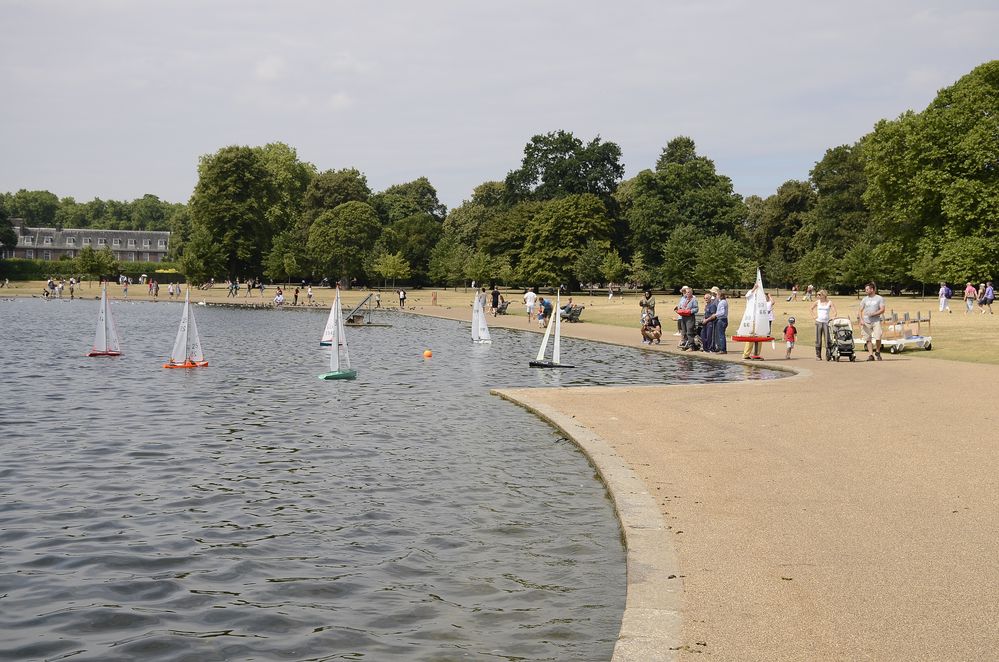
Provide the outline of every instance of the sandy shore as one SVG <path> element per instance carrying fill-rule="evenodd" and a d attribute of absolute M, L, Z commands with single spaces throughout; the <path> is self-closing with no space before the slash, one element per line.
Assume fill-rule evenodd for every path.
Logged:
<path fill-rule="evenodd" d="M 639 619 L 662 635 L 657 659 L 782 660 L 990 660 L 999 648 L 999 515 L 999 444 L 996 440 L 997 373 L 993 366 L 885 355 L 883 362 L 831 363 L 814 361 L 807 346 L 785 362 L 781 345 L 763 352 L 773 366 L 798 370 L 798 376 L 776 381 L 716 385 L 512 390 L 505 393 L 529 405 L 567 418 L 603 443 L 633 471 L 655 503 L 672 544 L 658 551 L 662 568 L 678 567 L 680 590 L 665 575 L 658 578 L 664 592 L 659 604 L 674 604 L 679 615 L 677 624 L 664 609 L 659 620 Z M 585 323 L 564 326 L 565 335 L 638 346 L 634 330 Z M 458 307 L 415 311 L 463 320 L 468 311 Z M 527 328 L 523 317 L 489 319 L 494 325 Z M 615 659 L 652 659 L 623 646 Z M 632 567 L 629 563 L 629 610 L 632 605 Z M 742 361 L 737 352 L 722 359 Z"/>

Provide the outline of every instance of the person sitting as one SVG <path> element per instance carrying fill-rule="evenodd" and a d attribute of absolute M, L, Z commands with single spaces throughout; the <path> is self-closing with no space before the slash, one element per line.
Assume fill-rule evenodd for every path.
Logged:
<path fill-rule="evenodd" d="M 649 314 L 644 317 L 644 319 L 641 331 L 643 338 L 643 344 L 659 344 L 662 336 L 662 328 L 658 317 L 654 315 Z"/>

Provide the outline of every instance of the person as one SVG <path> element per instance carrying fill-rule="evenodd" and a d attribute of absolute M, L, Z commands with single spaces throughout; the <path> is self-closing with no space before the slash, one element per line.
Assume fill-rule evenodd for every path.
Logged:
<path fill-rule="evenodd" d="M 374 295 L 374 298 L 375 308 L 380 308 L 381 299 L 380 295 L 380 291 L 376 291 Z M 311 290 L 310 292 L 310 298 L 311 296 Z"/>
<path fill-rule="evenodd" d="M 791 296 L 789 300 L 790 301 L 797 301 L 798 292 L 798 288 L 797 284 L 792 285 Z"/>
<path fill-rule="evenodd" d="M 538 300 L 538 308 L 537 317 L 539 326 L 544 327 L 551 315 L 553 306 L 551 300 L 547 300 L 541 296 Z"/>
<path fill-rule="evenodd" d="M 964 298 L 966 306 L 966 315 L 973 313 L 975 302 L 977 298 L 977 291 L 972 282 L 968 281 L 964 291 Z"/>
<path fill-rule="evenodd" d="M 314 294 L 311 284 L 307 286 L 306 296 L 308 305 L 312 306 L 313 302 Z"/>
<path fill-rule="evenodd" d="M 807 284 L 805 294 L 802 301 L 813 301 L 815 293 L 813 284 Z"/>
<path fill-rule="evenodd" d="M 698 306 L 697 299 L 693 295 L 692 289 L 686 285 L 681 288 L 681 297 L 677 305 L 674 310 L 680 318 L 681 331 L 682 335 L 681 342 L 679 346 L 681 350 L 688 350 L 694 346 L 694 335 L 695 318 L 698 311 Z"/>
<path fill-rule="evenodd" d="M 279 287 L 274 298 L 274 303 L 276 307 L 282 307 L 284 302 L 284 295 L 282 290 Z"/>
<path fill-rule="evenodd" d="M 703 351 L 708 352 L 713 351 L 714 343 L 714 329 L 715 323 L 712 318 L 717 308 L 717 303 L 714 297 L 713 291 L 717 291 L 717 286 L 704 294 L 704 320 L 700 334 L 700 337 Z"/>
<path fill-rule="evenodd" d="M 944 312 L 945 310 L 949 313 L 952 312 L 949 305 L 949 300 L 952 295 L 952 290 L 945 282 L 941 282 L 938 294 L 939 300 L 939 312 Z"/>
<path fill-rule="evenodd" d="M 882 317 L 885 311 L 885 301 L 877 292 L 875 282 L 869 282 L 865 287 L 866 295 L 861 301 L 857 319 L 861 324 L 862 335 L 869 354 L 868 361 L 881 361 Z"/>
<path fill-rule="evenodd" d="M 992 281 L 987 281 L 984 292 L 982 308 L 982 313 L 985 314 L 987 308 L 989 314 L 993 314 L 992 308 L 992 304 L 994 301 L 994 290 Z"/>
<path fill-rule="evenodd" d="M 613 299 L 613 282 L 609 282 L 608 285 L 608 298 L 609 300 Z"/>
<path fill-rule="evenodd" d="M 650 289 L 646 289 L 643 296 L 640 300 L 639 304 L 643 313 L 647 311 L 654 316 L 655 314 L 655 300 Z"/>
<path fill-rule="evenodd" d="M 487 296 L 487 290 L 485 286 L 481 286 L 481 291 L 476 294 L 478 298 L 483 311 L 485 311 L 486 307 Z"/>
<path fill-rule="evenodd" d="M 72 301 L 74 298 L 75 286 L 76 282 L 74 277 L 71 277 L 69 283 L 69 288 L 71 299 Z"/>
<path fill-rule="evenodd" d="M 300 292 L 299 286 L 298 288 L 297 285 L 293 293 L 293 306 L 297 306 Z"/>
<path fill-rule="evenodd" d="M 816 360 L 822 360 L 822 346 L 826 347 L 826 359 L 831 361 L 831 346 L 832 342 L 829 321 L 836 316 L 835 304 L 828 299 L 828 292 L 822 288 L 817 294 L 818 298 L 810 309 L 815 321 L 815 344 Z"/>
<path fill-rule="evenodd" d="M 128 291 L 128 281 L 126 280 L 122 283 L 123 297 L 123 298 L 127 299 Z"/>
<path fill-rule="evenodd" d="M 400 288 L 398 292 L 399 301 L 400 309 L 405 309 L 406 298 L 407 296 L 405 289 Z"/>
<path fill-rule="evenodd" d="M 662 328 L 658 317 L 647 311 L 643 315 L 644 318 L 641 332 L 643 339 L 643 344 L 660 344 L 662 333 Z"/>
<path fill-rule="evenodd" d="M 712 353 L 727 354 L 727 342 L 726 333 L 728 322 L 728 302 L 726 292 L 715 287 L 711 289 L 714 296 L 715 310 L 713 314 L 705 316 L 704 321 L 713 324 L 714 332 Z"/>
<path fill-rule="evenodd" d="M 168 298 L 169 300 L 173 300 L 174 293 L 174 289 L 172 281 L 168 286 Z"/>
<path fill-rule="evenodd" d="M 770 293 L 766 293 L 765 296 L 767 317 L 769 322 L 769 326 L 772 332 L 773 327 L 775 319 L 774 310 L 775 303 Z"/>
<path fill-rule="evenodd" d="M 502 296 L 497 286 L 495 284 L 490 294 L 491 296 L 491 310 L 492 316 L 497 317 L 499 307 L 502 300 Z"/>
<path fill-rule="evenodd" d="M 523 298 L 527 312 L 528 322 L 530 323 L 534 318 L 534 314 L 537 297 L 537 293 L 530 289 L 526 289 Z"/>
<path fill-rule="evenodd" d="M 784 334 L 784 339 L 787 345 L 785 358 L 786 360 L 790 359 L 791 352 L 795 344 L 797 332 L 795 325 L 795 318 L 792 316 L 788 318 L 788 323 L 783 332 Z"/>

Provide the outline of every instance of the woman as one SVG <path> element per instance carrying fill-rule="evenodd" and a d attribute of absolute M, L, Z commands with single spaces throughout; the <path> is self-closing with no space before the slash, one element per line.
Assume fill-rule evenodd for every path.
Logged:
<path fill-rule="evenodd" d="M 972 282 L 968 281 L 964 293 L 964 298 L 966 306 L 966 315 L 972 313 L 977 296 L 977 291 Z"/>
<path fill-rule="evenodd" d="M 823 289 L 816 294 L 818 298 L 810 309 L 815 321 L 815 344 L 816 360 L 822 360 L 822 345 L 826 346 L 826 360 L 831 360 L 831 335 L 829 325 L 830 319 L 836 316 L 835 304 L 828 299 L 827 291 Z"/>
<path fill-rule="evenodd" d="M 711 291 L 707 291 L 704 296 L 705 309 L 704 312 L 704 322 L 700 334 L 703 351 L 710 352 L 714 352 L 714 345 L 715 325 L 714 316 L 717 309 L 717 303 Z"/>

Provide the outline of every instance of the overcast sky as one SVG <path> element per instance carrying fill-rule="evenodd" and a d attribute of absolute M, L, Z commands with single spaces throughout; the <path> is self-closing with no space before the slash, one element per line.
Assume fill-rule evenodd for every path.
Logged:
<path fill-rule="evenodd" d="M 835 2 L 744 0 L 583 1 L 459 0 L 424 1 L 0 0 L 0 190 L 47 189 L 60 196 L 130 200 L 149 192 L 171 202 L 187 202 L 196 182 L 198 158 L 228 145 L 285 142 L 320 170 L 357 167 L 376 191 L 426 175 L 449 208 L 459 205 L 480 182 L 500 179 L 518 166 L 531 136 L 562 129 L 587 142 L 597 136 L 621 145 L 627 177 L 652 166 L 668 139 L 687 134 L 744 195 L 769 195 L 787 179 L 803 179 L 827 148 L 857 141 L 879 120 L 926 107 L 938 91 L 982 63 L 999 57 L 999 3 L 995 0 L 842 0 Z"/>

